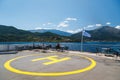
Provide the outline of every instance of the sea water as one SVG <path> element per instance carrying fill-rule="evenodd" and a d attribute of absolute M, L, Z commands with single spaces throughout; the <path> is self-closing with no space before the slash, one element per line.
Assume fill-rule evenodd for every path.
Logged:
<path fill-rule="evenodd" d="M 88 52 L 97 52 L 97 51 L 101 52 L 102 50 L 102 48 L 120 48 L 120 42 L 84 42 L 82 46 L 83 50 L 83 51 Z M 55 47 L 57 44 L 57 42 L 0 42 L 0 51 L 4 51 L 9 49 L 10 50 L 15 50 L 15 46 L 32 46 L 35 45 L 33 46 L 44 45 L 42 44 L 47 45 L 52 45 L 52 47 Z M 70 49 L 67 50 L 71 50 L 80 51 L 81 49 L 81 43 L 79 42 L 61 42 L 60 45 L 62 46 L 66 46 Z"/>

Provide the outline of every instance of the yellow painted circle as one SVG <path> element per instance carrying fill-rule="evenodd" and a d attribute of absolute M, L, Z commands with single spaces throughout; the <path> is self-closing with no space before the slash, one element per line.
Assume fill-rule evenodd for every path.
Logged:
<path fill-rule="evenodd" d="M 77 55 L 84 58 L 90 61 L 92 63 L 90 65 L 82 69 L 72 71 L 64 72 L 45 72 L 47 73 L 39 72 L 32 72 L 20 70 L 15 68 L 10 65 L 12 62 L 18 59 L 25 58 L 23 57 L 34 56 L 32 55 L 26 55 L 28 56 L 23 56 L 17 57 L 7 61 L 6 63 L 5 61 L 4 67 L 8 70 L 15 73 L 27 75 L 38 76 L 61 76 L 68 75 L 81 73 L 87 71 L 91 70 L 92 69 L 96 66 L 96 61 L 91 58 L 85 56 Z"/>

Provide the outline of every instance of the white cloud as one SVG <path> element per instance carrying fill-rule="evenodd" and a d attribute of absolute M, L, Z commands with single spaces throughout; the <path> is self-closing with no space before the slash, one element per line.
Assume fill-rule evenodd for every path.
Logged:
<path fill-rule="evenodd" d="M 97 28 L 98 27 L 102 26 L 102 24 L 96 24 Z"/>
<path fill-rule="evenodd" d="M 53 23 L 50 22 L 42 24 L 42 26 L 52 25 L 51 24 Z"/>
<path fill-rule="evenodd" d="M 46 28 L 36 27 L 35 30 L 44 29 L 53 29 L 51 28 Z"/>
<path fill-rule="evenodd" d="M 35 30 L 42 29 L 41 27 L 36 27 Z"/>
<path fill-rule="evenodd" d="M 62 22 L 58 24 L 57 27 L 68 27 L 70 25 L 64 22 Z"/>
<path fill-rule="evenodd" d="M 67 32 L 71 33 L 75 33 L 74 32 L 73 30 L 67 30 Z"/>
<path fill-rule="evenodd" d="M 90 28 L 96 26 L 94 25 L 89 25 L 85 28 Z"/>
<path fill-rule="evenodd" d="M 109 25 L 112 23 L 108 22 L 105 24 Z"/>
<path fill-rule="evenodd" d="M 118 25 L 114 28 L 120 29 L 120 25 Z"/>
<path fill-rule="evenodd" d="M 46 26 L 46 24 L 41 24 L 44 26 Z"/>
<path fill-rule="evenodd" d="M 96 27 L 95 25 L 89 25 L 86 27 L 83 28 L 86 30 L 90 30 Z"/>
<path fill-rule="evenodd" d="M 69 26 L 69 22 L 72 21 L 77 21 L 77 18 L 71 18 L 69 17 L 67 18 L 63 21 L 58 24 L 57 27 L 68 27 Z"/>
<path fill-rule="evenodd" d="M 49 22 L 48 21 L 47 25 L 51 25 L 53 23 Z"/>
<path fill-rule="evenodd" d="M 102 26 L 102 24 L 92 24 L 94 25 L 89 25 L 86 27 L 84 28 L 87 30 L 92 30 L 98 28 Z"/>
<path fill-rule="evenodd" d="M 67 20 L 63 21 L 65 23 L 69 23 L 69 21 L 65 21 Z"/>
<path fill-rule="evenodd" d="M 76 30 L 67 30 L 67 32 L 72 33 L 77 33 L 82 31 L 82 29 L 78 29 Z"/>
<path fill-rule="evenodd" d="M 68 21 L 77 21 L 77 18 L 71 18 L 69 17 L 64 20 Z"/>

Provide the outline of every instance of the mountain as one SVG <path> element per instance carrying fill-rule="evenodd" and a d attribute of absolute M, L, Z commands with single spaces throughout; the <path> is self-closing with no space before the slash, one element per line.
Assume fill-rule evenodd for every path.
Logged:
<path fill-rule="evenodd" d="M 74 34 L 69 37 L 63 36 L 50 32 L 46 32 L 42 33 L 36 32 L 33 33 L 33 32 L 23 30 L 15 28 L 16 27 L 10 26 L 0 25 L 0 42 L 12 42 L 16 41 L 17 42 L 22 41 L 26 41 L 28 42 L 33 41 L 37 41 L 42 42 L 40 41 L 46 42 L 44 41 L 49 42 L 65 42 L 76 41 L 80 41 L 81 39 L 81 32 Z M 115 29 L 117 28 L 106 26 L 102 26 L 104 27 L 101 27 L 97 29 L 89 31 L 86 31 L 91 34 L 92 37 L 88 38 L 89 37 L 84 37 L 84 41 L 120 41 L 120 29 Z"/>
<path fill-rule="evenodd" d="M 29 30 L 29 31 L 34 33 L 35 32 L 43 33 L 48 32 L 54 33 L 62 36 L 71 36 L 73 34 L 71 33 L 70 33 L 58 30 L 54 29 L 38 29 L 36 30 Z"/>
<path fill-rule="evenodd" d="M 10 41 L 14 42 L 13 41 L 19 42 L 17 41 L 44 41 L 51 42 L 64 41 L 68 41 L 71 40 L 67 37 L 58 35 L 59 34 L 50 33 L 52 32 L 38 33 L 37 32 L 33 33 L 28 31 L 18 29 L 12 26 L 10 26 L 0 25 L 0 42 L 7 42 L 5 41 L 12 42 Z"/>
<path fill-rule="evenodd" d="M 87 41 L 120 41 L 120 29 L 117 29 L 113 27 L 105 26 L 103 26 L 99 28 L 94 30 L 88 31 L 87 32 L 91 34 L 91 36 L 89 39 L 88 37 L 84 37 L 84 40 Z M 76 41 L 80 41 L 81 39 L 81 32 L 71 35 L 71 38 L 75 40 Z"/>
<path fill-rule="evenodd" d="M 28 37 L 33 36 L 34 36 L 34 34 L 30 32 L 22 30 L 16 29 L 15 27 L 11 26 L 0 25 L 0 41 L 14 41 L 18 40 L 19 41 L 23 41 L 25 38 L 27 40 Z"/>

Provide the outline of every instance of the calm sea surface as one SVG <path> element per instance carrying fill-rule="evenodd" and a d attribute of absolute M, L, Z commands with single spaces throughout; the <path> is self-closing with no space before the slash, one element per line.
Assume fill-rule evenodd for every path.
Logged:
<path fill-rule="evenodd" d="M 99 52 L 103 49 L 101 48 L 120 48 L 120 42 L 84 42 L 83 45 L 83 51 L 90 52 L 96 52 L 98 48 Z M 52 47 L 55 47 L 57 43 L 55 42 L 0 42 L 0 51 L 5 50 L 7 50 L 9 44 L 9 49 L 12 49 L 10 50 L 14 49 L 15 46 L 25 46 L 23 45 L 33 46 L 33 44 L 37 46 L 38 45 L 42 45 L 43 44 L 48 45 L 52 45 Z M 61 46 L 65 46 L 69 47 L 69 50 L 75 50 L 80 51 L 81 49 L 81 43 L 79 42 L 61 42 L 61 44 L 60 42 Z"/>

